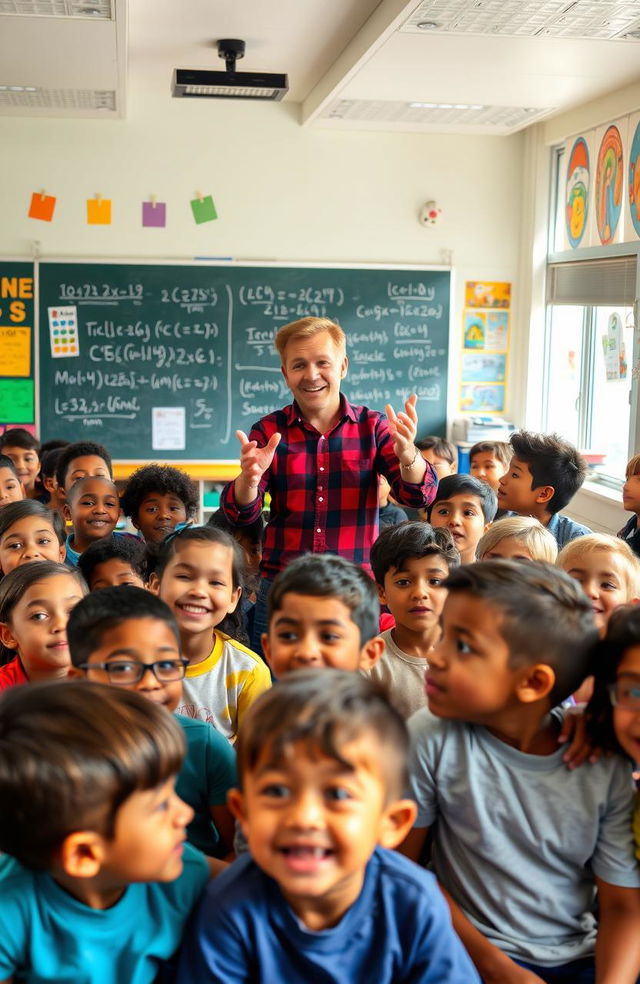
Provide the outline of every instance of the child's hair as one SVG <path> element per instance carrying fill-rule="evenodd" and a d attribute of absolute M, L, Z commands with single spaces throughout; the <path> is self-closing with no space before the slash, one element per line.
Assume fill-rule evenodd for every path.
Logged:
<path fill-rule="evenodd" d="M 467 494 L 480 499 L 485 520 L 488 524 L 493 521 L 497 508 L 497 497 L 495 491 L 486 483 L 469 475 L 460 473 L 446 476 L 439 481 L 435 498 L 431 504 L 429 515 L 439 501 L 448 500 L 454 495 Z"/>
<path fill-rule="evenodd" d="M 84 595 L 89 591 L 82 575 L 78 569 L 64 564 L 46 560 L 42 560 L 20 565 L 0 580 L 0 622 L 11 623 L 11 613 L 26 591 L 34 584 L 55 576 L 68 575 L 76 580 Z"/>
<path fill-rule="evenodd" d="M 42 443 L 40 448 L 41 454 L 54 450 L 59 450 L 69 445 L 71 442 L 64 439 L 52 439 Z"/>
<path fill-rule="evenodd" d="M 615 682 L 619 665 L 627 649 L 640 646 L 640 607 L 633 605 L 623 605 L 613 611 L 608 622 L 605 636 L 595 644 L 592 653 L 592 671 L 594 675 L 594 684 L 593 693 L 585 712 L 585 718 L 589 734 L 595 746 L 607 751 L 612 751 L 626 755 L 616 737 L 613 725 L 613 708 L 609 694 L 609 686 Z"/>
<path fill-rule="evenodd" d="M 138 511 L 144 498 L 151 493 L 171 494 L 177 497 L 185 506 L 187 518 L 193 517 L 198 509 L 199 501 L 198 489 L 194 482 L 182 471 L 172 466 L 155 464 L 150 464 L 135 471 L 129 479 L 122 495 L 121 502 L 124 514 L 135 522 L 138 517 Z"/>
<path fill-rule="evenodd" d="M 499 631 L 509 650 L 509 665 L 514 669 L 540 662 L 548 665 L 553 669 L 556 679 L 550 695 L 551 706 L 556 706 L 576 690 L 588 674 L 589 653 L 597 638 L 591 603 L 575 580 L 559 568 L 537 561 L 498 559 L 463 566 L 453 571 L 442 584 L 450 593 L 462 591 L 493 605 L 500 610 Z"/>
<path fill-rule="evenodd" d="M 64 681 L 11 688 L 0 696 L 0 848 L 30 869 L 47 869 L 67 836 L 76 831 L 90 828 L 108 839 L 114 836 L 117 811 L 133 792 L 156 788 L 179 772 L 184 754 L 184 740 L 180 726 L 167 711 L 137 693 L 85 681 Z"/>
<path fill-rule="evenodd" d="M 325 317 L 316 317 L 308 316 L 280 327 L 275 335 L 274 344 L 282 360 L 287 345 L 291 340 L 300 338 L 307 339 L 323 332 L 327 332 L 337 347 L 344 352 L 346 348 L 346 337 L 342 328 L 334 321 Z"/>
<path fill-rule="evenodd" d="M 457 453 L 454 445 L 445 438 L 434 435 L 429 435 L 415 442 L 415 447 L 420 451 L 432 450 L 435 455 L 449 462 L 453 467 L 457 466 Z"/>
<path fill-rule="evenodd" d="M 335 598 L 350 610 L 352 622 L 359 628 L 361 647 L 365 645 L 378 634 L 380 607 L 374 582 L 362 569 L 343 557 L 333 554 L 305 554 L 293 560 L 274 580 L 267 598 L 269 626 L 276 612 L 282 610 L 284 597 L 288 592 L 312 597 Z"/>
<path fill-rule="evenodd" d="M 636 454 L 631 458 L 627 464 L 626 469 L 625 475 L 626 479 L 627 479 L 635 475 L 640 474 L 640 454 Z"/>
<path fill-rule="evenodd" d="M 322 754 L 344 765 L 350 765 L 341 754 L 343 746 L 361 737 L 364 732 L 372 732 L 381 747 L 381 754 L 375 754 L 386 781 L 387 800 L 402 793 L 407 784 L 408 735 L 404 720 L 390 704 L 384 687 L 362 675 L 334 669 L 311 670 L 305 669 L 289 674 L 257 699 L 246 714 L 236 745 L 239 782 L 241 786 L 247 772 L 254 770 L 262 753 L 268 748 L 271 763 L 281 764 L 289 748 L 300 741 L 306 744 L 310 755 Z"/>
<path fill-rule="evenodd" d="M 5 468 L 10 470 L 19 482 L 21 481 L 16 467 L 12 459 L 6 455 L 0 453 L 0 468 Z"/>
<path fill-rule="evenodd" d="M 449 569 L 460 564 L 460 556 L 450 532 L 444 528 L 434 528 L 424 521 L 406 521 L 382 531 L 372 546 L 370 560 L 376 582 L 383 587 L 385 575 L 392 567 L 400 571 L 407 560 L 433 555 L 442 558 Z"/>
<path fill-rule="evenodd" d="M 86 595 L 71 611 L 67 625 L 67 636 L 72 662 L 74 667 L 87 662 L 92 654 L 100 647 L 104 634 L 129 619 L 151 619 L 164 622 L 174 635 L 179 645 L 180 641 L 179 631 L 174 614 L 166 603 L 156 596 L 142 588 L 134 586 L 108 587 Z"/>
<path fill-rule="evenodd" d="M 533 559 L 553 564 L 556 560 L 558 553 L 557 539 L 534 517 L 518 516 L 509 516 L 496 521 L 482 537 L 478 544 L 476 552 L 477 559 L 480 560 L 505 538 L 515 539 L 529 551 Z"/>
<path fill-rule="evenodd" d="M 625 541 L 620 538 L 600 533 L 593 533 L 578 537 L 566 544 L 558 554 L 557 563 L 563 570 L 567 570 L 575 566 L 581 558 L 599 550 L 604 550 L 617 556 L 622 562 L 627 591 L 627 600 L 638 597 L 640 593 L 640 560 Z"/>
<path fill-rule="evenodd" d="M 547 512 L 553 515 L 561 510 L 573 497 L 583 484 L 586 474 L 587 466 L 585 461 L 574 446 L 556 434 L 547 435 L 525 431 L 521 431 L 511 435 L 510 442 L 515 457 L 528 465 L 532 478 L 531 490 L 548 484 L 554 488 L 554 494 L 546 505 Z"/>
<path fill-rule="evenodd" d="M 18 447 L 27 450 L 34 450 L 39 456 L 40 448 L 40 443 L 31 433 L 24 428 L 20 427 L 16 427 L 4 431 L 0 436 L 0 451 L 7 447 Z"/>
<path fill-rule="evenodd" d="M 244 555 L 238 543 L 225 531 L 208 526 L 189 526 L 167 536 L 161 545 L 155 561 L 154 573 L 160 583 L 168 562 L 178 553 L 179 548 L 189 543 L 205 543 L 218 544 L 228 548 L 232 556 L 232 585 L 234 590 L 239 588 L 244 591 L 245 570 Z M 243 623 L 240 604 L 234 611 L 227 614 L 217 628 L 232 638 L 244 642 L 247 638 Z"/>
<path fill-rule="evenodd" d="M 57 463 L 56 470 L 56 479 L 59 486 L 64 489 L 67 472 L 71 463 L 76 459 L 81 457 L 94 456 L 101 458 L 105 463 L 111 478 L 113 474 L 111 458 L 106 448 L 99 444 L 92 442 L 76 442 L 66 446 L 62 451 Z"/>
<path fill-rule="evenodd" d="M 64 448 L 52 448 L 41 453 L 40 464 L 40 474 L 42 478 L 53 478 L 56 473 L 57 464 Z"/>
<path fill-rule="evenodd" d="M 38 516 L 49 523 L 52 527 L 60 544 L 64 545 L 66 541 L 66 534 L 63 521 L 59 514 L 37 500 L 30 500 L 26 499 L 17 502 L 11 503 L 0 510 L 0 538 L 17 522 L 30 516 Z"/>
<path fill-rule="evenodd" d="M 128 564 L 135 573 L 144 581 L 146 577 L 147 566 L 146 561 L 147 554 L 146 547 L 143 541 L 131 535 L 112 534 L 94 542 L 79 556 L 78 567 L 90 586 L 93 572 L 98 565 L 116 559 Z"/>
<path fill-rule="evenodd" d="M 507 442 L 493 441 L 481 441 L 474 444 L 469 451 L 469 461 L 471 462 L 474 456 L 481 453 L 490 454 L 498 460 L 505 468 L 509 465 L 513 452 L 511 447 Z"/>
<path fill-rule="evenodd" d="M 217 509 L 209 518 L 206 525 L 216 528 L 224 530 L 232 536 L 239 533 L 246 537 L 249 542 L 256 545 L 262 545 L 264 538 L 266 525 L 262 513 L 256 520 L 249 524 L 240 526 L 233 524 L 228 518 L 222 509 Z"/>
<path fill-rule="evenodd" d="M 105 483 L 112 487 L 115 497 L 119 500 L 118 490 L 113 479 L 105 476 L 85 476 L 76 480 L 66 494 L 66 506 L 70 509 L 72 505 L 84 492 L 87 483 L 96 481 Z"/>

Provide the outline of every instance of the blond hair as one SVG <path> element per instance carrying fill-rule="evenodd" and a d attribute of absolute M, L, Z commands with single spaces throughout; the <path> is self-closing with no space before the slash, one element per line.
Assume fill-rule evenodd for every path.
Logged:
<path fill-rule="evenodd" d="M 275 347 L 283 361 L 286 347 L 291 340 L 302 338 L 307 339 L 323 332 L 328 333 L 334 343 L 342 352 L 346 352 L 346 337 L 342 328 L 334 321 L 328 318 L 313 317 L 309 316 L 283 326 L 277 332 L 275 336 Z"/>
<path fill-rule="evenodd" d="M 640 473 L 640 454 L 635 454 L 629 461 L 626 467 L 626 471 L 625 476 L 627 479 L 631 477 Z"/>
<path fill-rule="evenodd" d="M 566 544 L 560 552 L 557 559 L 557 565 L 568 572 L 583 557 L 598 551 L 607 551 L 621 559 L 627 590 L 627 601 L 640 596 L 640 561 L 626 542 L 618 537 L 600 533 L 593 533 L 576 538 Z"/>
<path fill-rule="evenodd" d="M 523 516 L 504 517 L 494 523 L 478 542 L 476 553 L 477 560 L 482 560 L 485 555 L 494 549 L 496 545 L 504 539 L 509 538 L 515 539 L 523 544 L 530 554 L 532 559 L 551 563 L 555 563 L 558 552 L 557 542 L 551 533 L 535 518 Z"/>

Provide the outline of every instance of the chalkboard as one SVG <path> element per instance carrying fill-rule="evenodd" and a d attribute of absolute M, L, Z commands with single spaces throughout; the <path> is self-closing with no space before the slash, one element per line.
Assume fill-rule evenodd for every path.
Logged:
<path fill-rule="evenodd" d="M 450 272 L 439 270 L 296 267 L 245 265 L 90 264 L 41 262 L 39 274 L 40 320 L 40 417 L 42 438 L 92 439 L 106 445 L 119 460 L 230 460 L 239 456 L 235 429 L 247 430 L 259 417 L 292 401 L 281 374 L 273 337 L 279 326 L 307 315 L 329 316 L 339 322 L 347 334 L 350 366 L 342 388 L 351 402 L 382 410 L 387 401 L 398 407 L 409 392 L 418 392 L 419 433 L 445 433 L 450 295 Z M 64 332 L 76 333 L 75 344 L 60 346 Z"/>

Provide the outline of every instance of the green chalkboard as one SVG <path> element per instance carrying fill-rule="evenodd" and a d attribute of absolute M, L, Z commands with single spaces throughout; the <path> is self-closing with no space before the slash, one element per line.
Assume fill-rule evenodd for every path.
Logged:
<path fill-rule="evenodd" d="M 272 339 L 279 326 L 307 315 L 328 316 L 338 321 L 347 333 L 350 368 L 342 388 L 351 402 L 382 410 L 387 401 L 398 407 L 410 392 L 417 392 L 421 433 L 445 433 L 450 299 L 449 271 L 241 265 L 90 264 L 41 262 L 39 277 L 40 315 L 40 421 L 42 438 L 92 439 L 106 445 L 117 459 L 217 460 L 238 458 L 235 429 L 247 430 L 261 416 L 290 402 Z"/>

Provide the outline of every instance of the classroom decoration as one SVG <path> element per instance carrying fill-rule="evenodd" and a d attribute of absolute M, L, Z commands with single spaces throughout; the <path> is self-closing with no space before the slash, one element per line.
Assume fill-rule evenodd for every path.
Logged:
<path fill-rule="evenodd" d="M 597 230 L 600 243 L 604 246 L 620 240 L 618 228 L 622 206 L 622 193 L 624 174 L 622 136 L 617 126 L 611 125 L 606 128 L 600 142 L 597 159 L 595 185 L 595 214 Z"/>
<path fill-rule="evenodd" d="M 383 411 L 386 403 L 399 407 L 411 392 L 417 393 L 420 425 L 425 432 L 444 433 L 446 422 L 451 272 L 442 269 L 346 268 L 222 264 L 188 265 L 104 263 L 57 263 L 41 261 L 39 268 L 40 324 L 40 418 L 42 439 L 89 437 L 107 445 L 118 460 L 154 460 L 160 450 L 165 460 L 238 460 L 236 429 L 248 430 L 263 415 L 292 401 L 273 342 L 277 327 L 307 315 L 336 318 L 346 332 L 350 365 L 342 388 L 350 401 Z M 77 309 L 78 355 L 58 358 L 51 348 L 49 310 L 59 312 L 70 307 Z"/>
<path fill-rule="evenodd" d="M 582 241 L 587 225 L 589 212 L 590 164 L 588 145 L 584 137 L 580 136 L 574 142 L 568 156 L 566 172 L 565 195 L 565 227 L 568 243 L 573 248 L 578 247 Z"/>
<path fill-rule="evenodd" d="M 25 423 L 30 424 L 34 419 L 34 383 L 32 379 L 3 379 L 0 388 L 0 420 L 11 421 L 20 426 Z"/>
<path fill-rule="evenodd" d="M 2 369 L 3 375 L 15 377 L 26 377 L 30 375 L 31 369 L 31 326 L 0 325 L 0 365 Z"/>
<path fill-rule="evenodd" d="M 152 196 L 149 202 L 142 202 L 142 227 L 153 227 L 160 228 L 166 226 L 166 203 L 156 201 L 155 196 Z"/>
<path fill-rule="evenodd" d="M 196 196 L 190 203 L 194 219 L 197 224 L 201 224 L 207 222 L 217 219 L 217 214 L 213 200 L 211 195 L 204 197 L 198 192 Z"/>
<path fill-rule="evenodd" d="M 34 272 L 32 263 L 0 260 L 0 427 L 10 425 L 33 425 L 35 421 L 34 406 L 34 332 Z"/>
<path fill-rule="evenodd" d="M 77 310 L 75 306 L 67 306 L 63 307 L 48 307 L 49 330 L 51 351 L 51 357 L 55 359 L 60 358 L 76 357 L 80 355 L 77 320 Z"/>
<path fill-rule="evenodd" d="M 625 238 L 640 238 L 640 114 L 634 114 L 629 120 L 629 154 L 627 178 L 629 215 L 631 222 L 626 224 L 628 233 Z"/>
<path fill-rule="evenodd" d="M 100 195 L 96 195 L 95 198 L 87 200 L 87 223 L 90 225 L 111 225 L 111 206 L 112 204 L 110 199 L 103 199 Z"/>
<path fill-rule="evenodd" d="M 463 327 L 460 404 L 460 411 L 474 413 L 502 413 L 505 409 L 509 328 L 511 296 L 511 284 L 507 282 L 488 282 L 468 281 L 465 286 L 465 308 L 463 312 Z"/>
<path fill-rule="evenodd" d="M 38 193 L 34 192 L 31 198 L 30 206 L 27 217 L 48 222 L 52 221 L 56 203 L 56 197 L 47 195 L 43 191 Z"/>

